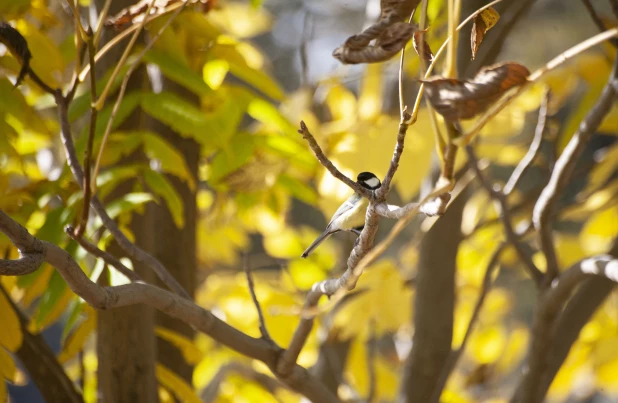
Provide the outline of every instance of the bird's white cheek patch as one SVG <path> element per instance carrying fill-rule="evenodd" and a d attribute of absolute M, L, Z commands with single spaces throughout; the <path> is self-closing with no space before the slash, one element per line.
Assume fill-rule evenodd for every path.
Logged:
<path fill-rule="evenodd" d="M 369 187 L 374 188 L 378 186 L 379 186 L 380 182 L 379 179 L 375 178 L 372 178 L 366 181 L 365 182 Z"/>

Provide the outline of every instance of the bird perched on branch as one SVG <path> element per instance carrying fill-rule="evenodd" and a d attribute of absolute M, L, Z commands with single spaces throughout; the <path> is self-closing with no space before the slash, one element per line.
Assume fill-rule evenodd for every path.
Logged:
<path fill-rule="evenodd" d="M 366 210 L 368 205 L 368 200 L 356 192 L 346 200 L 337 210 L 324 231 L 303 253 L 300 257 L 305 258 L 327 238 L 334 233 L 341 231 L 351 231 L 359 235 L 364 225 L 365 221 Z M 372 172 L 361 172 L 357 177 L 357 183 L 370 190 L 377 190 L 381 185 L 380 181 Z"/>

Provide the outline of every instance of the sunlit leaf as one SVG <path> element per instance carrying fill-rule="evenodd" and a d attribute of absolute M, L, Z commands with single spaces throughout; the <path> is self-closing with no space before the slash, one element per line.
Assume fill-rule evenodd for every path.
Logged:
<path fill-rule="evenodd" d="M 607 209 L 595 212 L 587 221 L 579 236 L 579 240 L 585 252 L 592 255 L 597 254 L 607 253 L 618 232 L 618 208 L 614 206 Z"/>
<path fill-rule="evenodd" d="M 16 378 L 17 370 L 14 360 L 11 356 L 4 348 L 0 347 L 0 383 L 4 383 L 5 379 L 12 381 Z"/>
<path fill-rule="evenodd" d="M 239 38 L 246 38 L 253 37 L 265 32 L 270 29 L 272 22 L 272 18 L 265 8 L 258 8 L 246 3 L 236 2 L 227 2 L 225 6 L 214 10 L 209 14 L 209 19 L 217 25 Z"/>
<path fill-rule="evenodd" d="M 90 335 L 92 334 L 96 327 L 97 320 L 95 311 L 91 310 L 88 314 L 88 317 L 74 328 L 65 341 L 62 350 L 58 356 L 58 360 L 60 363 L 64 363 L 76 356 L 79 352 L 83 350 L 85 344 Z"/>
<path fill-rule="evenodd" d="M 195 345 L 192 340 L 183 335 L 168 329 L 158 326 L 155 330 L 158 337 L 167 341 L 175 346 L 182 353 L 183 357 L 188 364 L 195 365 L 200 362 L 203 357 L 202 353 Z"/>
<path fill-rule="evenodd" d="M 181 197 L 173 186 L 165 176 L 155 171 L 147 170 L 143 172 L 146 183 L 155 194 L 162 197 L 165 201 L 177 228 L 183 228 L 185 223 L 184 218 L 184 205 Z"/>
<path fill-rule="evenodd" d="M 213 60 L 204 64 L 203 69 L 203 80 L 212 90 L 216 90 L 220 87 L 224 80 L 229 70 L 229 65 L 227 61 L 223 60 Z"/>
<path fill-rule="evenodd" d="M 17 315 L 7 298 L 5 294 L 0 292 L 0 317 L 2 318 L 3 330 L 0 334 L 0 349 L 5 348 L 14 353 L 22 344 L 22 334 L 20 321 Z"/>
<path fill-rule="evenodd" d="M 485 35 L 498 21 L 500 17 L 499 13 L 492 7 L 488 7 L 475 17 L 471 33 L 471 39 L 472 59 L 474 60 L 479 47 L 483 40 Z"/>
<path fill-rule="evenodd" d="M 200 75 L 189 67 L 186 63 L 160 50 L 152 49 L 145 54 L 144 59 L 146 62 L 156 64 L 164 75 L 171 80 L 181 85 L 187 89 L 199 95 L 203 96 L 212 93 L 211 89 L 217 89 L 208 86 L 210 83 L 204 81 Z"/>
<path fill-rule="evenodd" d="M 191 137 L 198 138 L 207 127 L 207 120 L 202 111 L 196 106 L 175 94 L 170 92 L 162 92 L 157 94 L 153 93 L 145 94 L 142 99 L 141 106 L 146 112 L 182 135 L 186 137 Z"/>
<path fill-rule="evenodd" d="M 156 364 L 156 375 L 159 382 L 183 402 L 192 403 L 201 403 L 201 401 L 195 393 L 194 389 L 182 378 L 161 364 Z"/>

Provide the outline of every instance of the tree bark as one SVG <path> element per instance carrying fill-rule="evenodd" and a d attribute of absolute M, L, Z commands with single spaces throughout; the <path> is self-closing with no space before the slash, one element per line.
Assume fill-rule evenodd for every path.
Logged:
<path fill-rule="evenodd" d="M 398 401 L 402 403 L 424 403 L 430 401 L 443 366 L 451 351 L 455 295 L 455 276 L 457 251 L 462 238 L 460 229 L 463 208 L 467 198 L 462 194 L 449 206 L 446 212 L 425 235 L 421 242 L 414 305 L 414 326 L 413 347 L 406 361 Z"/>
<path fill-rule="evenodd" d="M 152 308 L 141 305 L 99 312 L 97 323 L 98 388 L 99 402 L 110 403 L 149 403 L 158 401 L 158 383 L 155 375 L 156 353 L 156 339 L 154 335 L 154 312 Z M 152 251 L 154 224 L 151 218 L 152 205 L 147 205 L 145 215 L 133 214 L 130 228 L 136 239 L 136 244 L 147 251 Z M 113 49 L 97 66 L 97 77 L 101 77 L 102 73 L 116 64 L 125 48 L 121 43 Z M 137 109 L 120 127 L 121 130 L 136 130 L 143 127 L 143 113 Z M 135 71 L 128 84 L 127 93 L 143 87 L 146 78 L 144 68 Z M 114 15 L 122 9 L 133 4 L 132 0 L 120 0 L 111 2 L 110 15 Z M 151 271 L 134 261 L 134 268 L 147 282 L 153 282 L 155 277 Z M 132 183 L 125 183 L 117 188 L 109 198 L 116 198 L 132 190 Z M 113 244 L 109 251 L 116 256 L 124 255 L 119 247 Z M 135 161 L 144 157 L 137 154 L 124 159 Z M 101 43 L 103 44 L 109 39 L 104 30 Z M 97 1 L 96 7 L 100 10 L 105 1 Z M 111 95 L 109 100 L 115 99 Z"/>
<path fill-rule="evenodd" d="M 198 214 L 197 210 L 196 189 L 191 190 L 186 182 L 172 175 L 167 175 L 168 179 L 181 198 L 184 209 L 184 218 L 185 224 L 183 228 L 178 228 L 174 222 L 169 210 L 165 204 L 156 205 L 153 209 L 153 221 L 157 223 L 154 233 L 154 256 L 161 261 L 189 294 L 194 297 L 195 289 L 197 264 L 196 243 L 196 237 Z M 199 145 L 192 139 L 182 137 L 157 121 L 152 120 L 151 125 L 155 131 L 174 146 L 183 156 L 191 175 L 197 183 L 200 150 Z M 190 383 L 192 378 L 193 370 L 192 366 L 187 363 L 178 349 L 165 340 L 158 339 L 158 361 L 184 379 Z M 180 334 L 191 340 L 194 336 L 194 330 L 185 323 L 158 311 L 156 320 L 158 325 Z M 164 90 L 169 91 L 199 106 L 199 100 L 197 96 L 185 89 L 161 76 Z M 159 280 L 158 285 L 164 287 Z"/>

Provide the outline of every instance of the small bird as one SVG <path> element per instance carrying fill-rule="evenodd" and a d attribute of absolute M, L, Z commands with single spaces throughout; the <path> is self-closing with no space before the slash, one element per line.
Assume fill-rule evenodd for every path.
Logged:
<path fill-rule="evenodd" d="M 303 253 L 300 257 L 305 258 L 327 238 L 334 233 L 341 231 L 350 231 L 359 234 L 365 223 L 365 217 L 368 200 L 356 192 L 346 200 L 337 210 L 324 231 Z M 357 177 L 357 183 L 370 190 L 376 190 L 381 186 L 381 182 L 373 173 L 367 172 L 361 172 Z"/>

